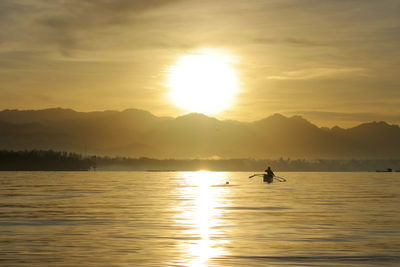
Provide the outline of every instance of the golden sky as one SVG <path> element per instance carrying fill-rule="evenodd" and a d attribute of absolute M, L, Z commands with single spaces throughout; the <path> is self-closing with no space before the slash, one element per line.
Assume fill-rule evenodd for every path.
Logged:
<path fill-rule="evenodd" d="M 206 48 L 224 51 L 235 58 L 235 69 L 241 86 L 234 105 L 214 117 L 247 121 L 261 119 L 274 113 L 289 115 L 301 115 L 321 126 L 351 126 L 363 121 L 384 120 L 393 123 L 400 123 L 400 1 L 394 0 L 192 0 L 1 0 L 0 8 L 0 109 L 37 109 L 53 107 L 72 108 L 79 111 L 138 108 L 147 110 L 158 116 L 176 116 L 185 113 L 167 100 L 166 78 L 168 70 L 182 56 Z"/>

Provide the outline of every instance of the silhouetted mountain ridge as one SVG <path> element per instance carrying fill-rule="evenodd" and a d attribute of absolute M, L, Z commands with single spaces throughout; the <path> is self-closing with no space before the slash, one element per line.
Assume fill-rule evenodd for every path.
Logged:
<path fill-rule="evenodd" d="M 0 110 L 0 149 L 54 149 L 102 155 L 141 157 L 141 156 L 163 158 L 206 158 L 216 156 L 224 158 L 250 157 L 257 158 L 297 157 L 312 158 L 400 158 L 400 129 L 398 125 L 390 125 L 385 122 L 368 122 L 349 129 L 344 129 L 336 126 L 332 128 L 320 128 L 301 116 L 286 117 L 280 114 L 274 114 L 261 120 L 252 122 L 226 121 L 196 113 L 192 113 L 177 117 L 158 117 L 145 110 L 131 109 L 120 111 L 79 112 L 69 109 L 56 108 L 40 110 Z"/>

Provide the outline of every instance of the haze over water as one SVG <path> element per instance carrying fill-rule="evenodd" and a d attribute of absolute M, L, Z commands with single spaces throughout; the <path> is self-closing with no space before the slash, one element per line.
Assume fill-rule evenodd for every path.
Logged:
<path fill-rule="evenodd" d="M 0 178 L 0 265 L 6 266 L 300 266 L 398 266 L 400 262 L 400 216 L 398 210 L 400 202 L 400 173 L 276 173 L 286 178 L 288 182 L 268 184 L 262 183 L 260 178 L 247 178 L 252 173 L 186 172 L 182 173 L 122 172 L 2 172 Z"/>

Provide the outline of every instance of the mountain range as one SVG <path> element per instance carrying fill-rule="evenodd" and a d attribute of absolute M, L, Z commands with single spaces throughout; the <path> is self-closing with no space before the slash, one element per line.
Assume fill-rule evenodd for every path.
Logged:
<path fill-rule="evenodd" d="M 147 111 L 132 109 L 121 111 L 79 112 L 69 109 L 56 108 L 40 110 L 0 110 L 0 150 L 48 149 L 70 151 L 92 155 L 167 158 L 270 158 L 286 157 L 311 159 L 316 158 L 334 158 L 339 159 L 362 158 L 384 159 L 389 158 L 400 158 L 400 129 L 398 125 L 390 125 L 385 122 L 371 122 L 362 124 L 352 128 L 344 129 L 336 126 L 332 128 L 319 127 L 299 116 L 287 117 L 277 114 L 252 122 L 243 122 L 228 120 L 220 120 L 200 114 L 193 113 L 175 118 L 169 117 L 157 117 Z"/>

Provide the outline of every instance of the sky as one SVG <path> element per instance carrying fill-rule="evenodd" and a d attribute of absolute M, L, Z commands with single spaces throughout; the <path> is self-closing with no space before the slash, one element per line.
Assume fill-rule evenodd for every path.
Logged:
<path fill-rule="evenodd" d="M 320 126 L 335 126 L 350 127 L 363 122 L 384 120 L 390 123 L 400 123 L 400 0 L 201 0 L 1 0 L 0 8 L 0 109 L 39 109 L 55 107 L 71 108 L 78 111 L 140 109 L 147 110 L 158 116 L 178 116 L 185 113 L 166 98 L 169 89 L 166 85 L 168 70 L 182 56 L 204 48 L 220 50 L 232 55 L 240 84 L 240 89 L 232 106 L 213 117 L 251 122 L 278 113 L 290 116 L 301 115 Z"/>

